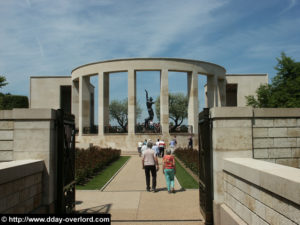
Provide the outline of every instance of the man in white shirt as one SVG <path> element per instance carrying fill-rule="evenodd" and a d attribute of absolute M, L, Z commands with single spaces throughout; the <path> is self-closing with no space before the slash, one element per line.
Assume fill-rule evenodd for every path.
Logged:
<path fill-rule="evenodd" d="M 141 154 L 143 154 L 143 153 L 147 148 L 147 143 L 143 143 L 141 150 Z"/>
<path fill-rule="evenodd" d="M 160 142 L 159 140 L 159 149 L 160 155 L 163 159 L 164 155 L 165 143 L 162 139 Z"/>
<path fill-rule="evenodd" d="M 158 147 L 159 145 L 160 139 L 157 139 L 156 144 Z"/>
<path fill-rule="evenodd" d="M 138 142 L 138 151 L 140 157 L 141 155 L 141 151 L 143 144 L 142 142 Z"/>
<path fill-rule="evenodd" d="M 150 173 L 151 171 L 152 179 L 152 191 L 155 192 L 156 192 L 156 178 L 157 172 L 159 169 L 158 160 L 156 156 L 155 152 L 152 148 L 153 145 L 152 142 L 148 142 L 147 144 L 147 148 L 142 154 L 142 167 L 145 171 L 146 183 L 146 190 L 149 191 L 150 191 Z"/>

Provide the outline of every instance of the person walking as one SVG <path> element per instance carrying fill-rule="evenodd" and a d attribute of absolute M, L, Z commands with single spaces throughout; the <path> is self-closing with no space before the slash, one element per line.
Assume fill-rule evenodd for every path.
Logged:
<path fill-rule="evenodd" d="M 159 143 L 159 148 L 160 156 L 163 157 L 164 157 L 165 142 L 162 140 L 160 140 Z"/>
<path fill-rule="evenodd" d="M 160 139 L 158 138 L 156 142 L 156 145 L 159 146 Z"/>
<path fill-rule="evenodd" d="M 138 151 L 140 158 L 141 156 L 141 151 L 143 144 L 140 140 L 138 143 Z"/>
<path fill-rule="evenodd" d="M 146 138 L 143 143 L 143 145 L 147 145 L 147 141 L 148 142 Z"/>
<path fill-rule="evenodd" d="M 176 171 L 175 159 L 173 155 L 171 155 L 171 150 L 169 149 L 166 150 L 166 154 L 163 158 L 163 173 L 165 176 L 168 192 L 169 193 L 175 193 L 174 184 L 174 179 Z"/>
<path fill-rule="evenodd" d="M 159 149 L 158 145 L 154 144 L 156 145 L 153 145 L 152 149 L 155 151 L 156 157 L 160 156 L 159 155 Z"/>
<path fill-rule="evenodd" d="M 147 148 L 147 140 L 145 140 L 142 145 L 141 150 L 141 154 L 143 154 L 143 153 Z"/>
<path fill-rule="evenodd" d="M 193 139 L 192 134 L 188 139 L 188 149 L 189 149 L 193 150 Z"/>
<path fill-rule="evenodd" d="M 171 153 L 172 155 L 176 147 L 177 143 L 176 136 L 173 136 L 175 137 L 171 140 L 170 145 Z"/>
<path fill-rule="evenodd" d="M 142 167 L 145 171 L 146 183 L 146 190 L 149 191 L 150 191 L 150 173 L 151 171 L 152 181 L 152 191 L 155 192 L 156 192 L 156 182 L 157 172 L 159 169 L 158 159 L 157 158 L 155 152 L 152 148 L 153 145 L 151 141 L 148 141 L 147 145 L 147 149 L 142 153 Z"/>

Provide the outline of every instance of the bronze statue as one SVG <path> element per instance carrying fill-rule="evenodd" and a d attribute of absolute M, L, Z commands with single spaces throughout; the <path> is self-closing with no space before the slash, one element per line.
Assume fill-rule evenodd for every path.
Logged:
<path fill-rule="evenodd" d="M 153 99 L 152 97 L 148 98 L 148 93 L 146 89 L 145 88 L 146 96 L 146 103 L 149 116 L 149 117 L 145 119 L 145 128 L 149 128 L 149 122 L 153 120 L 154 116 L 154 111 L 153 113 L 152 105 L 154 104 Z"/>

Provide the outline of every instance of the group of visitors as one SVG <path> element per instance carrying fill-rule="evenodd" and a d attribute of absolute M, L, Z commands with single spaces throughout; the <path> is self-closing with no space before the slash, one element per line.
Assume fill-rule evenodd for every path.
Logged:
<path fill-rule="evenodd" d="M 156 193 L 156 182 L 157 172 L 159 169 L 158 157 L 162 157 L 162 171 L 165 176 L 168 192 L 169 193 L 175 193 L 174 186 L 174 179 L 176 171 L 175 159 L 170 148 L 166 150 L 166 155 L 164 155 L 165 145 L 163 141 L 158 139 L 154 146 L 151 140 L 147 141 L 146 145 L 142 145 L 140 150 L 142 157 L 142 167 L 145 171 L 146 183 L 146 190 L 150 192 L 150 172 L 152 177 L 152 191 Z M 173 147 L 174 149 L 176 145 L 174 142 Z M 141 146 L 140 142 L 138 146 Z"/>
<path fill-rule="evenodd" d="M 167 187 L 169 193 L 175 193 L 174 186 L 174 179 L 176 171 L 175 160 L 173 153 L 177 145 L 176 135 L 169 143 L 169 147 L 166 151 L 166 155 L 165 156 L 166 143 L 162 140 L 158 139 L 154 144 L 150 138 L 149 140 L 145 139 L 144 142 L 138 142 L 138 148 L 139 156 L 142 157 L 142 167 L 145 171 L 146 183 L 146 190 L 150 192 L 150 172 L 152 177 L 152 191 L 156 193 L 156 183 L 157 171 L 159 171 L 159 167 L 158 158 L 162 158 L 162 171 L 165 176 Z M 193 149 L 193 139 L 191 135 L 188 139 L 188 149 Z"/>
<path fill-rule="evenodd" d="M 151 139 L 147 140 L 146 138 L 143 142 L 141 141 L 138 142 L 138 150 L 139 156 L 142 156 L 143 151 L 146 150 L 147 146 L 147 144 L 150 140 L 153 144 L 152 149 L 154 150 L 157 157 L 164 157 L 166 146 L 166 142 L 165 144 L 164 140 L 160 140 L 159 137 L 155 143 L 153 143 Z M 177 143 L 176 136 L 174 136 L 174 137 L 169 144 L 171 150 L 172 155 L 176 147 Z"/>

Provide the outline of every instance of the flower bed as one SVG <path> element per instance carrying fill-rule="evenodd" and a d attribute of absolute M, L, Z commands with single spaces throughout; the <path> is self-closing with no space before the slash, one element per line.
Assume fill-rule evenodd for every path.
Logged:
<path fill-rule="evenodd" d="M 175 156 L 179 158 L 185 165 L 187 167 L 196 175 L 198 176 L 199 155 L 199 152 L 196 150 L 192 150 L 185 148 L 177 148 L 174 152 Z"/>
<path fill-rule="evenodd" d="M 76 148 L 75 159 L 75 168 L 76 183 L 78 184 L 82 184 L 106 166 L 120 157 L 121 151 L 122 150 L 118 150 L 109 148 L 101 148 L 98 146 L 93 146 L 93 147 L 86 149 L 82 149 Z"/>

